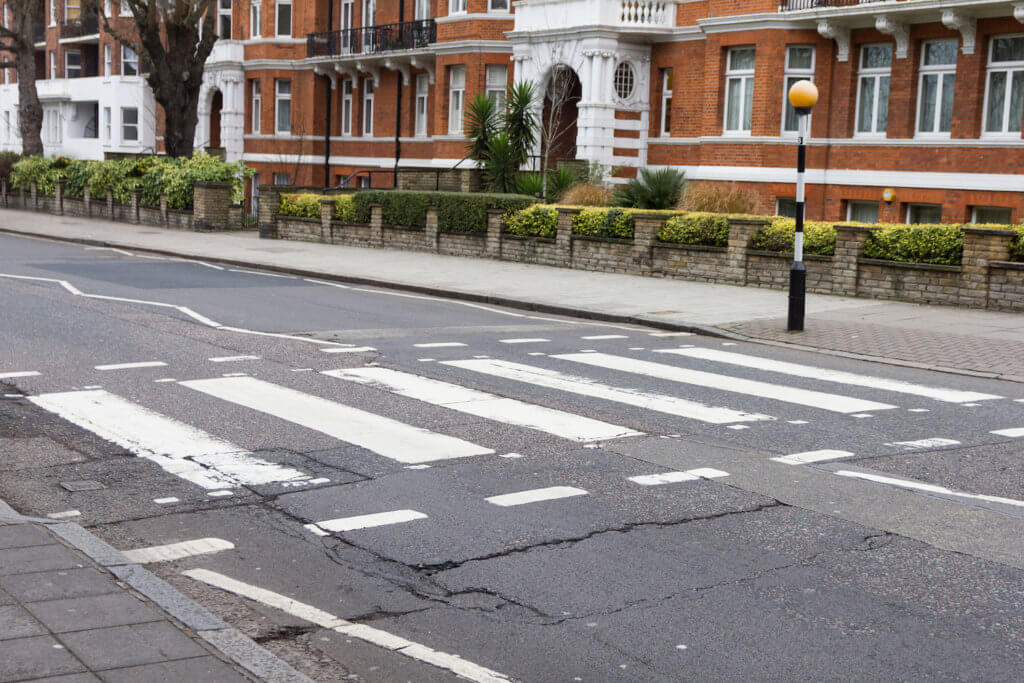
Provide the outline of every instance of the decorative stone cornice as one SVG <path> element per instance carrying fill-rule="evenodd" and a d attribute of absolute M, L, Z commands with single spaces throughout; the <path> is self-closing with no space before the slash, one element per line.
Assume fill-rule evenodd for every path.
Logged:
<path fill-rule="evenodd" d="M 433 57 L 421 59 L 415 56 L 412 56 L 409 61 L 410 65 L 414 68 L 425 70 L 428 75 L 428 81 L 431 85 L 435 84 L 435 63 Z"/>
<path fill-rule="evenodd" d="M 960 31 L 962 38 L 962 53 L 966 55 L 973 55 L 975 50 L 977 22 L 976 18 L 966 15 L 961 12 L 951 9 L 947 9 L 942 11 L 941 20 L 943 25 L 952 30 Z M 1024 8 L 1024 4 L 1019 6 Z"/>
<path fill-rule="evenodd" d="M 834 40 L 837 46 L 837 60 L 841 62 L 845 62 L 849 60 L 850 46 L 850 28 L 842 26 L 831 20 L 819 20 L 817 23 L 817 32 L 822 36 Z"/>
<path fill-rule="evenodd" d="M 1017 3 L 1013 5 L 1013 15 L 1016 20 L 1021 23 L 1024 23 L 1024 3 Z"/>
<path fill-rule="evenodd" d="M 899 60 L 908 57 L 909 39 L 909 29 L 907 24 L 898 22 L 896 17 L 889 15 L 881 15 L 876 17 L 875 22 L 875 27 L 879 32 L 893 37 L 896 44 L 896 56 Z"/>

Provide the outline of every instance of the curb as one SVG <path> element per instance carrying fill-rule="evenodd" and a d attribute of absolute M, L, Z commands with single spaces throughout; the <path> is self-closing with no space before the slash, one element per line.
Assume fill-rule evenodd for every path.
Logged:
<path fill-rule="evenodd" d="M 23 516 L 0 498 L 0 520 L 44 525 L 66 543 L 87 556 L 98 565 L 112 574 L 115 579 L 125 584 L 161 609 L 210 645 L 228 661 L 233 662 L 260 680 L 269 683 L 313 683 L 313 681 L 221 619 L 140 565 L 132 562 L 123 554 L 78 524 Z"/>
<path fill-rule="evenodd" d="M 630 324 L 667 331 L 689 333 L 741 342 L 754 343 L 856 360 L 972 377 L 1024 383 L 1024 376 L 1007 373 L 985 372 L 824 348 L 749 336 L 710 325 L 668 322 L 641 315 L 620 315 L 578 307 L 554 305 L 542 302 L 473 293 L 460 290 L 425 286 L 360 276 L 347 276 L 253 262 L 194 255 L 107 241 L 46 235 L 0 227 L 0 233 L 98 247 L 128 249 L 143 253 L 184 258 L 201 258 L 212 263 L 255 269 L 333 282 L 362 285 L 477 303 L 482 303 L 509 308 L 611 323 Z"/>

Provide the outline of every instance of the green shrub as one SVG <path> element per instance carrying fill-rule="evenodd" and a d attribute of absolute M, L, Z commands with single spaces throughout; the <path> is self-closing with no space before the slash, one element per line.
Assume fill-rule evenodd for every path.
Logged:
<path fill-rule="evenodd" d="M 795 230 L 795 220 L 791 218 L 776 217 L 770 224 L 766 225 L 757 232 L 751 240 L 751 247 L 759 250 L 786 253 L 792 253 L 793 249 Z M 805 221 L 804 226 L 804 253 L 829 256 L 834 255 L 835 249 L 836 232 L 832 224 L 823 222 Z"/>
<path fill-rule="evenodd" d="M 9 177 L 12 172 L 14 164 L 21 159 L 21 154 L 16 152 L 4 151 L 0 151 L 0 178 Z"/>
<path fill-rule="evenodd" d="M 334 199 L 334 218 L 343 221 L 350 222 L 354 221 L 354 211 L 353 194 L 349 194 L 333 195 L 329 198 Z"/>
<path fill-rule="evenodd" d="M 656 236 L 659 241 L 671 243 L 723 247 L 728 246 L 729 222 L 727 216 L 719 214 L 703 213 L 690 213 L 670 217 Z"/>
<path fill-rule="evenodd" d="M 13 165 L 11 176 L 11 186 L 16 189 L 30 190 L 32 182 L 36 182 L 39 193 L 52 194 L 54 190 L 54 181 L 60 177 L 61 170 L 54 168 L 54 159 L 39 156 L 24 157 Z"/>
<path fill-rule="evenodd" d="M 871 232 L 864 243 L 864 256 L 868 258 L 901 262 L 953 265 L 959 265 L 962 260 L 964 236 L 960 225 L 887 225 Z"/>
<path fill-rule="evenodd" d="M 517 182 L 517 189 L 520 194 L 535 197 L 539 197 L 543 194 L 544 177 L 541 173 L 533 172 L 523 172 L 518 175 Z"/>
<path fill-rule="evenodd" d="M 652 171 L 646 168 L 640 169 L 639 177 L 631 180 L 616 191 L 612 202 L 617 206 L 644 209 L 669 209 L 675 207 L 678 203 L 685 186 L 685 177 L 683 173 L 673 168 L 667 167 L 656 171 Z"/>
<path fill-rule="evenodd" d="M 382 204 L 383 220 L 385 224 L 410 227 L 425 227 L 427 209 L 432 206 L 437 209 L 439 226 L 442 231 L 467 233 L 486 232 L 488 209 L 499 209 L 508 214 L 530 206 L 535 200 L 530 197 L 508 194 L 428 192 L 393 190 L 367 190 L 354 193 L 352 201 L 352 217 L 357 222 L 370 222 L 370 204 Z"/>
<path fill-rule="evenodd" d="M 321 200 L 326 198 L 325 196 L 311 193 L 300 193 L 296 194 L 282 194 L 278 212 L 285 216 L 316 219 L 321 218 Z"/>
<path fill-rule="evenodd" d="M 572 226 L 573 234 L 587 236 L 624 239 L 633 239 L 635 228 L 635 218 L 632 212 L 618 208 L 585 208 L 573 217 Z"/>
<path fill-rule="evenodd" d="M 63 176 L 65 181 L 64 190 L 64 195 L 73 198 L 80 198 L 84 196 L 84 190 L 88 183 L 89 175 L 95 162 L 83 160 L 71 160 L 63 171 Z"/>
<path fill-rule="evenodd" d="M 556 237 L 558 213 L 556 208 L 546 205 L 534 205 L 506 216 L 505 223 L 505 231 L 514 235 L 552 238 Z"/>
<path fill-rule="evenodd" d="M 87 186 L 92 197 L 99 199 L 105 198 L 108 191 L 112 193 L 114 200 L 120 203 L 128 203 L 130 199 L 130 190 L 140 184 L 140 178 L 129 175 L 135 170 L 135 160 L 122 160 L 120 161 L 107 161 L 92 165 L 89 169 L 87 177 Z"/>

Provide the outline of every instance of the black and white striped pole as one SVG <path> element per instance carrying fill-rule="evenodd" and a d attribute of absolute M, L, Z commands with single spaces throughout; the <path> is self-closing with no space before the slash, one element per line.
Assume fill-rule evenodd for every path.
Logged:
<path fill-rule="evenodd" d="M 805 198 L 805 169 L 807 124 L 809 115 L 818 98 L 818 91 L 812 82 L 805 80 L 797 81 L 789 90 L 788 95 L 790 103 L 794 108 L 798 119 L 798 143 L 795 228 L 794 245 L 794 259 L 790 272 L 787 331 L 804 331 L 806 281 L 806 268 L 803 261 Z"/>

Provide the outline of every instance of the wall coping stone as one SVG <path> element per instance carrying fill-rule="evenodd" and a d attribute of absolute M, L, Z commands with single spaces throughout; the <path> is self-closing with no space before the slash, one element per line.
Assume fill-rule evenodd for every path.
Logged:
<path fill-rule="evenodd" d="M 962 272 L 962 266 L 942 264 L 912 263 L 877 259 L 863 258 L 858 258 L 858 263 L 862 264 L 896 268 L 901 269 L 913 269 L 944 272 L 951 272 L 958 273 Z"/>
<path fill-rule="evenodd" d="M 447 235 L 462 235 L 475 237 L 486 238 L 488 233 L 484 232 L 474 232 L 462 231 L 440 230 L 438 234 Z"/>
<path fill-rule="evenodd" d="M 655 247 L 671 249 L 706 252 L 717 253 L 724 253 L 728 252 L 728 247 L 722 246 L 705 245 L 670 242 L 654 241 L 653 246 Z"/>
<path fill-rule="evenodd" d="M 394 230 L 410 232 L 425 232 L 425 226 L 403 226 L 387 224 L 383 224 L 382 227 L 386 229 L 390 229 Z M 358 225 L 370 225 L 368 224 L 355 224 Z"/>
<path fill-rule="evenodd" d="M 281 220 L 290 221 L 306 222 L 320 224 L 321 220 L 317 218 L 311 218 L 305 217 L 276 214 L 276 217 Z"/>
<path fill-rule="evenodd" d="M 634 239 L 620 238 L 615 238 L 596 236 L 572 234 L 572 240 L 577 241 L 600 242 L 605 243 L 627 245 L 634 245 Z"/>
<path fill-rule="evenodd" d="M 834 224 L 833 227 L 836 231 L 857 232 L 863 232 L 868 233 L 879 230 L 881 229 L 863 225 L 854 225 Z"/>
<path fill-rule="evenodd" d="M 990 261 L 989 264 L 990 268 L 995 268 L 1011 270 L 1020 270 L 1024 271 L 1024 263 L 1012 261 Z"/>
<path fill-rule="evenodd" d="M 976 228 L 966 227 L 961 227 L 963 234 L 1002 236 L 1010 238 L 1016 236 L 1016 231 L 1007 229 Z"/>
<path fill-rule="evenodd" d="M 743 223 L 751 225 L 770 225 L 774 220 L 769 218 L 749 217 L 734 217 L 727 215 L 725 216 L 730 224 L 737 223 Z M 683 211 L 675 215 L 684 215 L 688 213 L 700 213 L 698 212 L 687 212 Z M 666 219 L 673 217 L 671 216 L 666 216 Z"/>
<path fill-rule="evenodd" d="M 502 239 L 507 239 L 519 241 L 534 241 L 547 244 L 554 244 L 557 242 L 556 238 L 550 238 L 534 236 L 529 236 L 517 235 L 509 233 L 504 233 L 501 235 Z"/>
<path fill-rule="evenodd" d="M 790 262 L 793 260 L 793 254 L 788 252 L 778 252 L 761 250 L 747 249 L 746 252 L 748 255 L 768 257 L 783 259 Z M 804 261 L 809 261 L 832 262 L 835 257 L 822 255 L 804 253 Z M 865 259 L 860 259 L 860 262 L 865 262 Z"/>
<path fill-rule="evenodd" d="M 231 189 L 232 185 L 230 182 L 201 181 L 194 183 L 194 187 L 197 187 L 213 189 Z"/>

